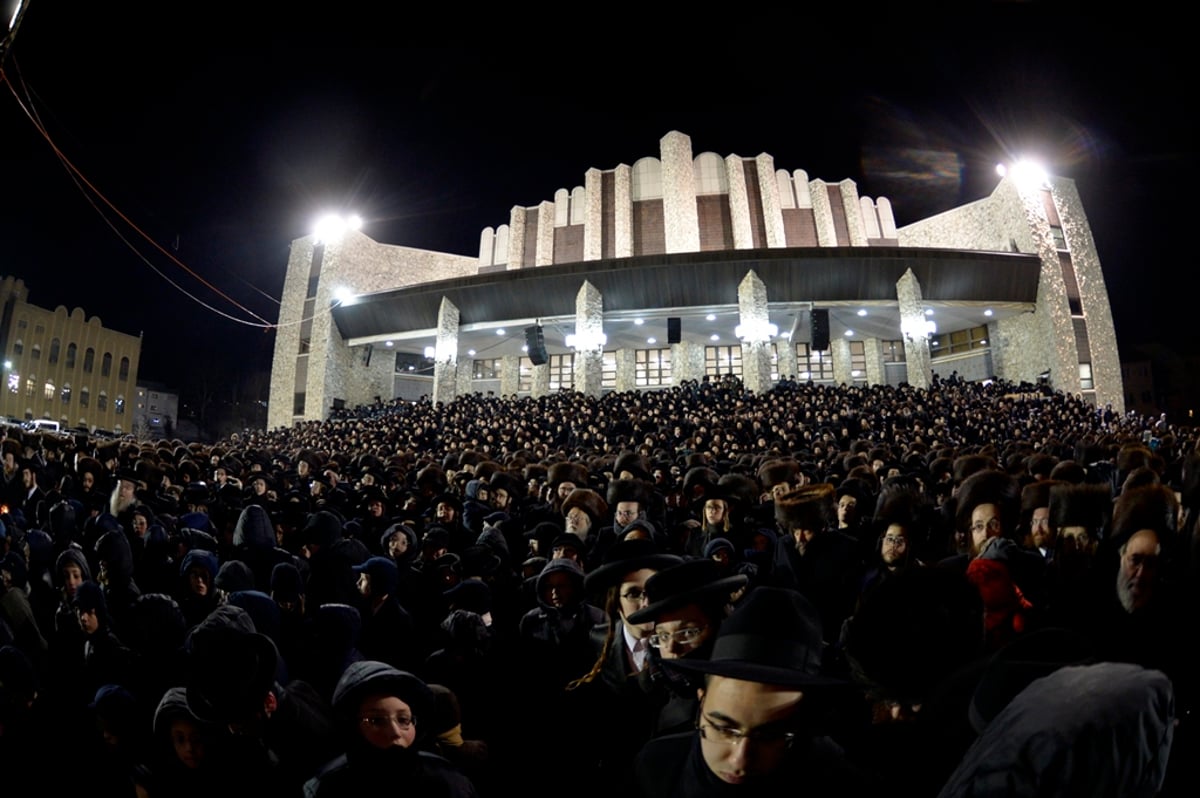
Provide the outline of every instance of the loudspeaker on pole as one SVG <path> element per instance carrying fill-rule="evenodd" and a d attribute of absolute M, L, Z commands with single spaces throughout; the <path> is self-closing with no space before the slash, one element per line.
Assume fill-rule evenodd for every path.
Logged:
<path fill-rule="evenodd" d="M 681 343 L 681 317 L 668 317 L 667 322 L 668 335 L 667 340 L 669 344 L 674 344 Z"/>
<path fill-rule="evenodd" d="M 527 353 L 533 365 L 542 365 L 548 362 L 548 356 L 545 347 L 543 329 L 541 325 L 533 325 L 525 329 L 525 333 Z"/>

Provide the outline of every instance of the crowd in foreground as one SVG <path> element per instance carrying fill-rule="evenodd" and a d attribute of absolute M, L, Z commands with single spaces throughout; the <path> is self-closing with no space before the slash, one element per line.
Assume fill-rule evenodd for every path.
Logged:
<path fill-rule="evenodd" d="M 336 412 L 329 420 L 209 443 L 69 440 L 10 432 L 0 443 L 5 474 L 0 529 L 0 769 L 19 794 L 145 796 L 532 795 L 782 795 L 796 792 L 927 795 L 1196 795 L 1197 582 L 1200 463 L 1195 432 L 1030 385 L 938 379 L 931 388 L 831 386 L 787 380 L 759 395 L 729 377 L 653 392 L 511 398 L 471 395 L 447 405 L 396 401 Z"/>

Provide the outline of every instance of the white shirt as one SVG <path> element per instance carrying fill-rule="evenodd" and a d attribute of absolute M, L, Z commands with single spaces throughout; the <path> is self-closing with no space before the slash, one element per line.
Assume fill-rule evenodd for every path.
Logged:
<path fill-rule="evenodd" d="M 645 639 L 636 639 L 632 637 L 628 625 L 623 623 L 622 629 L 627 650 L 630 652 L 634 673 L 642 672 L 645 666 L 649 646 Z"/>

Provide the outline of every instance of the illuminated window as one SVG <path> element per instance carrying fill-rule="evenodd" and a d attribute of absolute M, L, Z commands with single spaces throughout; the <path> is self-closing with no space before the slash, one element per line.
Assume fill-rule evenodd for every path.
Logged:
<path fill-rule="evenodd" d="M 560 355 L 551 355 L 549 359 L 549 390 L 553 391 L 564 390 L 569 390 L 573 388 L 573 365 L 574 353 Z"/>
<path fill-rule="evenodd" d="M 501 374 L 501 359 L 496 358 L 492 359 L 477 359 L 473 361 L 473 374 L 475 379 L 499 379 Z"/>
<path fill-rule="evenodd" d="M 18 393 L 20 388 L 20 378 L 18 373 L 10 373 L 7 380 L 8 390 L 14 394 Z"/>
<path fill-rule="evenodd" d="M 601 389 L 616 389 L 616 352 L 604 352 L 602 360 L 601 381 Z"/>
<path fill-rule="evenodd" d="M 36 376 L 32 375 L 26 379 L 25 390 L 26 398 L 33 399 L 36 380 Z"/>
<path fill-rule="evenodd" d="M 906 362 L 904 343 L 902 340 L 886 340 L 882 342 L 883 363 L 902 363 Z"/>
<path fill-rule="evenodd" d="M 798 374 L 797 376 L 800 381 L 833 381 L 833 371 L 832 356 L 830 350 L 818 351 L 811 350 L 809 343 L 796 343 L 796 350 Z"/>
<path fill-rule="evenodd" d="M 1081 390 L 1094 390 L 1094 385 L 1092 367 L 1092 363 L 1079 363 L 1079 374 L 1081 386 Z"/>
<path fill-rule="evenodd" d="M 48 380 L 44 385 L 44 397 L 47 401 L 51 401 L 55 398 L 56 392 L 54 383 Z"/>
<path fill-rule="evenodd" d="M 860 383 L 866 383 L 866 354 L 864 341 L 849 341 L 850 355 L 851 378 L 853 382 Z"/>
<path fill-rule="evenodd" d="M 635 384 L 637 388 L 667 386 L 671 381 L 671 351 L 668 347 L 657 349 L 640 349 L 635 351 Z"/>
<path fill-rule="evenodd" d="M 518 392 L 529 393 L 532 389 L 532 376 L 534 367 L 529 357 L 521 357 L 519 363 L 518 386 Z"/>
<path fill-rule="evenodd" d="M 948 355 L 959 354 L 987 348 L 987 327 L 986 325 L 947 333 L 939 333 L 930 339 L 930 352 L 931 358 L 943 357 Z"/>
<path fill-rule="evenodd" d="M 705 346 L 705 374 L 712 376 L 729 375 L 742 376 L 741 345 L 731 346 Z"/>
<path fill-rule="evenodd" d="M 69 383 L 65 383 L 61 390 L 61 399 L 63 404 L 69 404 L 71 395 L 71 387 Z"/>
<path fill-rule="evenodd" d="M 114 408 L 116 415 L 123 415 L 125 407 L 125 399 L 122 395 L 118 395 L 114 401 Z"/>

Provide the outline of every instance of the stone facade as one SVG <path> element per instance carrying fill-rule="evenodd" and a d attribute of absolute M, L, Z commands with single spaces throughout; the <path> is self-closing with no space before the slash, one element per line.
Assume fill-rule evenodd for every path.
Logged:
<path fill-rule="evenodd" d="M 1081 380 L 1081 370 L 1090 364 L 1095 400 L 1123 410 L 1124 394 L 1107 292 L 1091 232 L 1074 182 L 1055 178 L 1045 187 L 1029 189 L 1006 177 L 988 197 L 897 230 L 889 198 L 860 197 L 855 181 L 811 179 L 806 171 L 777 168 L 774 157 L 764 152 L 752 158 L 708 152 L 695 155 L 690 137 L 673 130 L 659 141 L 658 154 L 604 169 L 587 169 L 581 185 L 555 190 L 553 199 L 511 208 L 507 223 L 482 231 L 477 258 L 378 244 L 359 232 L 320 246 L 309 236 L 292 243 L 276 337 L 268 424 L 273 427 L 324 417 L 335 398 L 356 404 L 393 391 L 389 357 L 368 358 L 345 344 L 329 315 L 336 287 L 364 294 L 489 272 L 589 262 L 604 270 L 608 261 L 638 255 L 690 253 L 711 249 L 886 246 L 1035 254 L 1042 265 L 1034 310 L 993 323 L 988 332 L 990 355 L 972 362 L 971 372 L 989 368 L 1005 379 L 1029 382 L 1050 371 L 1054 388 L 1091 391 Z M 933 371 L 928 339 L 905 342 L 906 365 L 883 364 L 883 340 L 866 340 L 866 383 L 893 382 L 901 372 L 912 385 L 928 385 Z M 703 342 L 672 344 L 672 382 L 703 378 L 706 369 Z M 772 383 L 768 348 L 744 340 L 743 377 L 753 390 L 766 390 Z M 592 395 L 601 391 L 602 352 L 577 352 L 573 386 Z M 923 319 L 921 287 L 911 272 L 897 284 L 896 307 L 909 323 Z M 471 392 L 470 370 L 440 357 L 447 365 L 434 393 L 444 398 Z M 603 330 L 603 303 L 597 291 L 596 307 L 577 308 L 576 334 L 593 334 Z M 616 351 L 616 389 L 635 389 L 635 349 Z M 834 340 L 831 354 L 836 382 L 854 381 L 847 341 Z M 503 396 L 519 392 L 519 359 L 505 356 L 498 382 Z M 799 373 L 791 340 L 776 339 L 778 374 Z M 766 289 L 749 314 L 738 296 L 743 325 L 769 319 Z M 549 391 L 549 370 L 543 365 L 525 377 L 535 397 Z"/>

